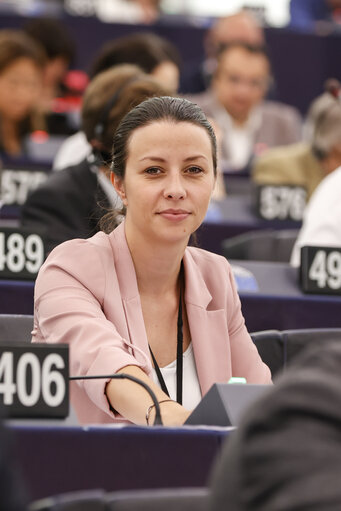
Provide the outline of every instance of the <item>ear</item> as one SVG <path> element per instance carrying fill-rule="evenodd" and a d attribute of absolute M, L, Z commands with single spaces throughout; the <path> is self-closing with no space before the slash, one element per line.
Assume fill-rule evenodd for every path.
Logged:
<path fill-rule="evenodd" d="M 114 172 L 111 172 L 110 177 L 111 182 L 113 185 L 117 193 L 121 199 L 123 204 L 127 207 L 127 200 L 125 192 L 124 182 L 122 178 L 118 176 L 115 175 Z"/>

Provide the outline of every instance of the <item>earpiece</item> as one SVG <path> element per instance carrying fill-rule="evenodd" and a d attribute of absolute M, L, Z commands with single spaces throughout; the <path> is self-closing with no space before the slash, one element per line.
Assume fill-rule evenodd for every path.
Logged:
<path fill-rule="evenodd" d="M 103 108 L 98 122 L 95 126 L 94 131 L 94 138 L 100 142 L 104 141 L 103 140 L 103 135 L 105 130 L 105 126 L 108 120 L 108 118 L 112 109 L 117 102 L 123 91 L 128 85 L 137 80 L 141 77 L 134 75 L 124 82 L 116 91 L 113 95 L 107 102 Z"/>

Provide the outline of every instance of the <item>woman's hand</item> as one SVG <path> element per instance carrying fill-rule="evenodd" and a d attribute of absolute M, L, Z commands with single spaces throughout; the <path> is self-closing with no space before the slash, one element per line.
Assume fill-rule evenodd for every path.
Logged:
<path fill-rule="evenodd" d="M 147 425 L 146 416 L 149 408 L 153 403 L 150 396 L 146 390 L 139 385 L 129 380 L 121 380 L 113 379 L 106 385 L 106 395 L 113 409 L 117 411 L 124 418 L 136 424 Z M 191 412 L 187 410 L 176 402 L 171 400 L 146 374 L 140 367 L 131 365 L 121 369 L 117 374 L 124 373 L 136 377 L 143 381 L 153 390 L 160 405 L 161 414 L 163 425 L 168 426 L 180 426 L 184 423 Z M 149 414 L 148 424 L 153 425 L 155 417 L 155 407 L 152 407 Z"/>
<path fill-rule="evenodd" d="M 182 426 L 192 412 L 189 411 L 182 406 L 176 402 L 171 400 L 167 400 L 160 403 L 161 418 L 164 426 Z M 155 418 L 155 407 L 153 406 L 148 415 L 148 425 L 153 425 Z"/>

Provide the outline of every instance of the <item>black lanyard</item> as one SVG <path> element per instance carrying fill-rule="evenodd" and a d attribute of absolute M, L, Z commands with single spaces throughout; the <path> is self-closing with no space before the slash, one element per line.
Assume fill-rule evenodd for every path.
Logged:
<path fill-rule="evenodd" d="M 180 285 L 180 293 L 178 314 L 177 325 L 177 349 L 176 368 L 177 388 L 176 390 L 177 394 L 176 401 L 180 404 L 182 404 L 183 384 L 183 332 L 182 309 L 182 291 Z M 151 349 L 149 345 L 149 348 L 154 365 L 155 370 L 162 390 L 170 397 L 170 395 L 161 372 L 157 362 Z"/>

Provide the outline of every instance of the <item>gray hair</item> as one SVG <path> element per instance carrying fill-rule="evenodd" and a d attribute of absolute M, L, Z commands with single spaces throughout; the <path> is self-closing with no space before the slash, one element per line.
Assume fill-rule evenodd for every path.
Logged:
<path fill-rule="evenodd" d="M 317 158 L 324 159 L 337 144 L 341 143 L 341 98 L 335 92 L 330 90 L 319 96 L 312 104 L 308 112 L 304 133 L 304 137 L 307 142 L 311 144 L 313 151 Z"/>

